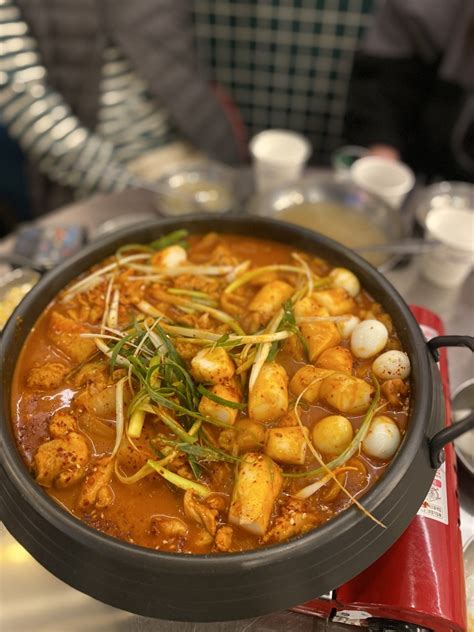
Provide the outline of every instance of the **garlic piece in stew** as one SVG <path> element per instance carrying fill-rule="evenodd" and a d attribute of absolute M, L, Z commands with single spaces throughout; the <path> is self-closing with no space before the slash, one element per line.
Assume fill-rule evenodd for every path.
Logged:
<path fill-rule="evenodd" d="M 333 285 L 335 287 L 343 288 L 351 297 L 355 297 L 360 291 L 360 284 L 358 279 L 354 273 L 349 270 L 345 268 L 334 268 L 329 275 Z"/>
<path fill-rule="evenodd" d="M 336 323 L 337 327 L 342 338 L 346 339 L 350 338 L 351 335 L 355 328 L 360 322 L 360 318 L 354 315 L 351 315 L 346 318 Z"/>
<path fill-rule="evenodd" d="M 388 340 L 388 331 L 384 324 L 377 320 L 373 319 L 361 321 L 355 328 L 352 333 L 350 342 L 351 350 L 355 356 L 362 359 L 366 359 L 374 356 L 383 350 Z"/>
<path fill-rule="evenodd" d="M 353 436 L 353 429 L 351 423 L 346 417 L 339 415 L 332 415 L 322 419 L 315 424 L 312 431 L 312 438 L 315 448 L 324 455 L 338 456 L 348 447 L 352 440 Z"/>
<path fill-rule="evenodd" d="M 381 415 L 374 418 L 369 429 L 367 434 L 362 443 L 363 451 L 369 456 L 382 460 L 388 460 L 396 453 L 401 441 L 401 434 L 397 424 L 388 416 Z"/>
<path fill-rule="evenodd" d="M 166 268 L 179 266 L 187 260 L 187 251 L 181 246 L 177 245 L 173 245 L 167 247 L 152 256 L 152 264 L 156 267 L 164 267 Z"/>
<path fill-rule="evenodd" d="M 410 375 L 411 365 L 407 353 L 397 350 L 391 350 L 382 354 L 373 361 L 372 369 L 377 378 L 383 380 L 387 380 L 397 378 L 404 380 Z"/>

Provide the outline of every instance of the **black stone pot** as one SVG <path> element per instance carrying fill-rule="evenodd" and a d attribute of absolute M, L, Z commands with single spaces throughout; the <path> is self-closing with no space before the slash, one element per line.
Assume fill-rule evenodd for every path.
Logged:
<path fill-rule="evenodd" d="M 197 216 L 184 219 L 173 219 L 138 225 L 96 242 L 45 276 L 20 305 L 6 327 L 1 346 L 2 409 L 0 423 L 0 516 L 11 533 L 43 566 L 72 586 L 111 605 L 142 615 L 172 620 L 211 621 L 238 619 L 260 615 L 299 604 L 344 583 L 367 567 L 389 548 L 408 526 L 428 492 L 446 438 L 438 433 L 444 424 L 442 391 L 436 363 L 409 308 L 391 285 L 369 264 L 344 246 L 309 230 L 265 218 L 238 216 Z M 187 228 L 194 234 L 212 230 L 244 234 L 283 242 L 327 259 L 332 264 L 351 268 L 362 284 L 390 315 L 411 361 L 412 409 L 410 422 L 400 450 L 382 478 L 363 498 L 364 506 L 387 527 L 382 529 L 353 506 L 322 527 L 287 542 L 242 553 L 210 555 L 190 555 L 159 552 L 119 541 L 90 528 L 60 507 L 35 483 L 17 451 L 10 420 L 11 381 L 17 357 L 28 333 L 47 305 L 72 278 L 112 253 L 121 245 L 132 242 L 148 242 L 176 228 Z M 452 343 L 473 347 L 473 339 L 457 337 Z M 447 430 L 459 432 L 473 424 L 472 420 Z M 437 432 L 439 437 L 434 450 L 431 441 Z M 439 338 L 433 347 L 444 343 Z"/>

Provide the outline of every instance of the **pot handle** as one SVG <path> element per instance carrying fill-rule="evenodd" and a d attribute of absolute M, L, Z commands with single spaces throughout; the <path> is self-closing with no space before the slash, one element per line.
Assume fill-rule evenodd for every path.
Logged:
<path fill-rule="evenodd" d="M 439 361 L 439 356 L 438 349 L 441 347 L 467 347 L 474 353 L 474 337 L 466 335 L 444 335 L 435 337 L 427 341 L 427 345 L 436 362 Z"/>
<path fill-rule="evenodd" d="M 466 432 L 474 428 L 474 413 L 472 413 L 464 419 L 438 432 L 431 440 L 429 446 L 432 467 L 437 469 L 444 461 L 444 447 L 449 443 Z M 449 335 L 435 337 L 428 341 L 427 345 L 436 362 L 440 359 L 438 349 L 441 347 L 467 347 L 474 353 L 474 337 L 465 335 Z"/>
<path fill-rule="evenodd" d="M 466 432 L 470 430 L 474 429 L 474 413 L 472 413 L 465 418 L 440 431 L 431 439 L 429 447 L 430 449 L 430 459 L 433 468 L 437 469 L 444 462 L 444 447 L 449 443 Z"/>

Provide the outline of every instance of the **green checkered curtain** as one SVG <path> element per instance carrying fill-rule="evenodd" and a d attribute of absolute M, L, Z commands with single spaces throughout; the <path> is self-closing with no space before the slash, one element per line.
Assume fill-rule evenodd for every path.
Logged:
<path fill-rule="evenodd" d="M 348 86 L 355 49 L 361 36 L 370 24 L 377 0 L 254 0 L 250 1 L 228 0 L 194 0 L 194 21 L 197 50 L 202 62 L 212 69 L 213 79 L 227 90 L 240 110 L 251 136 L 266 128 L 288 128 L 304 134 L 311 140 L 314 149 L 313 162 L 326 163 L 332 151 L 340 145 Z"/>

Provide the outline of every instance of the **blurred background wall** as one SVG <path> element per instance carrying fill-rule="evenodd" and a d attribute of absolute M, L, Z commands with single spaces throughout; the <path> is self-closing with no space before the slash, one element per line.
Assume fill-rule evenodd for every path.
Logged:
<path fill-rule="evenodd" d="M 195 0 L 192 4 L 195 41 L 198 55 L 204 66 L 208 68 L 213 81 L 226 90 L 239 109 L 250 136 L 268 127 L 293 129 L 309 137 L 314 149 L 312 163 L 326 164 L 331 152 L 340 145 L 347 92 L 355 48 L 362 35 L 370 24 L 377 0 Z M 13 228 L 15 222 L 28 219 L 28 194 L 24 172 L 24 162 L 21 152 L 0 124 L 0 234 L 4 234 Z"/>
<path fill-rule="evenodd" d="M 230 93 L 241 113 L 250 136 L 268 127 L 292 129 L 306 135 L 312 143 L 314 150 L 312 160 L 318 164 L 327 162 L 331 152 L 340 145 L 347 92 L 354 52 L 360 38 L 370 24 L 377 0 L 196 0 L 193 11 L 196 44 L 202 63 L 211 68 L 213 79 Z"/>

